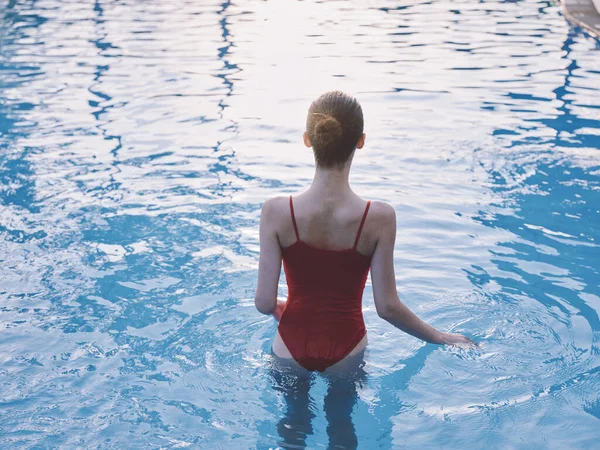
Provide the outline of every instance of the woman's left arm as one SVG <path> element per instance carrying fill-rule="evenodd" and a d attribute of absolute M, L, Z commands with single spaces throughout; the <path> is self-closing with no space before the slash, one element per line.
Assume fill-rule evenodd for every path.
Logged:
<path fill-rule="evenodd" d="M 276 225 L 278 222 L 277 212 L 274 207 L 277 197 L 266 201 L 263 206 L 261 212 L 259 232 L 260 247 L 259 266 L 257 288 L 255 298 L 255 305 L 258 311 L 264 314 L 274 314 L 278 308 L 277 294 L 282 262 L 282 255 L 278 237 L 276 231 Z"/>

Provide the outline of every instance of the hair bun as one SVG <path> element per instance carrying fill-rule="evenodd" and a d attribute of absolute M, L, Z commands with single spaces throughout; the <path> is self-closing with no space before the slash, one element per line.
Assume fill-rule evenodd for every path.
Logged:
<path fill-rule="evenodd" d="M 321 146 L 326 147 L 330 143 L 337 140 L 341 137 L 342 133 L 342 126 L 339 120 L 334 117 L 330 115 L 322 115 L 322 117 L 316 121 L 314 128 L 314 132 Z"/>
<path fill-rule="evenodd" d="M 355 98 L 341 91 L 331 91 L 322 95 L 310 104 L 306 124 L 306 136 L 313 150 L 317 167 L 328 168 L 343 167 L 351 159 L 363 132 L 364 124 L 362 108 Z"/>

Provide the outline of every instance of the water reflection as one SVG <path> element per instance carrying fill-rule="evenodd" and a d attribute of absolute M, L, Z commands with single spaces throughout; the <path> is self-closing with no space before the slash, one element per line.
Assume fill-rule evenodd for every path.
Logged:
<path fill-rule="evenodd" d="M 35 106 L 33 98 L 28 101 L 14 95 L 15 90 L 32 78 L 41 76 L 40 67 L 12 62 L 16 50 L 15 43 L 43 24 L 47 19 L 37 14 L 23 14 L 16 6 L 16 2 L 8 2 L 0 20 L 0 88 L 0 164 L 0 204 L 4 212 L 2 216 L 18 214 L 20 207 L 34 214 L 40 210 L 34 205 L 35 191 L 33 173 L 30 156 L 36 150 L 25 143 L 33 123 L 26 120 L 31 115 Z M 4 216 L 4 220 L 0 223 L 0 230 L 14 237 L 27 240 L 28 233 L 23 234 L 20 230 L 14 230 L 2 223 L 8 218 Z M 12 31 L 17 23 L 21 25 L 16 32 Z"/>
<path fill-rule="evenodd" d="M 600 294 L 599 285 L 594 281 L 598 273 L 600 230 L 594 225 L 599 223 L 600 213 L 596 207 L 600 202 L 600 181 L 596 175 L 598 164 L 592 152 L 586 157 L 586 148 L 596 153 L 600 143 L 598 135 L 588 134 L 592 129 L 600 129 L 600 118 L 592 118 L 594 107 L 588 108 L 575 100 L 573 93 L 578 87 L 573 81 L 580 66 L 572 55 L 573 37 L 570 33 L 565 40 L 563 46 L 566 69 L 563 85 L 553 90 L 560 103 L 554 119 L 544 118 L 530 120 L 552 130 L 553 140 L 543 138 L 523 140 L 518 138 L 508 139 L 506 164 L 490 171 L 491 189 L 500 200 L 474 219 L 486 226 L 509 231 L 514 240 L 498 243 L 492 261 L 501 272 L 511 276 L 495 280 L 508 292 L 530 295 L 549 309 L 554 307 L 569 317 L 573 312 L 586 318 L 593 331 L 600 331 L 599 313 L 581 297 L 581 292 L 596 296 Z M 493 278 L 476 271 L 469 272 L 470 280 L 477 286 L 489 283 Z M 551 144 L 553 152 L 539 150 L 544 144 Z M 579 80 L 578 85 L 584 84 L 586 80 Z M 578 147 L 578 151 L 571 151 L 571 147 Z"/>
<path fill-rule="evenodd" d="M 539 130 L 540 138 L 523 137 L 499 129 L 496 135 L 513 134 L 518 136 L 504 140 L 503 162 L 489 169 L 491 191 L 497 200 L 472 218 L 486 227 L 503 233 L 503 238 L 490 251 L 491 257 L 488 264 L 465 269 L 469 280 L 478 291 L 490 301 L 489 315 L 498 317 L 496 326 L 487 328 L 491 355 L 485 364 L 493 368 L 510 363 L 518 377 L 527 378 L 532 391 L 515 401 L 521 403 L 535 402 L 548 395 L 574 402 L 577 413 L 563 405 L 562 414 L 578 414 L 582 410 L 597 417 L 597 390 L 600 385 L 598 358 L 600 354 L 600 286 L 598 282 L 600 262 L 600 209 L 600 182 L 597 155 L 599 141 L 600 117 L 594 113 L 597 107 L 574 95 L 589 83 L 590 71 L 584 72 L 574 55 L 575 33 L 570 33 L 564 41 L 565 76 L 563 84 L 552 90 L 560 104 L 554 117 L 530 118 L 528 126 Z M 517 343 L 520 351 L 512 351 L 506 347 Z M 588 91 L 591 98 L 597 97 L 597 91 Z M 529 377 L 525 374 L 539 374 Z"/>
<path fill-rule="evenodd" d="M 399 7 L 396 2 L 249 1 L 103 1 L 11 0 L 2 5 L 0 63 L 0 380 L 5 388 L 0 406 L 0 447 L 121 448 L 254 448 L 257 443 L 292 442 L 382 448 L 439 448 L 455 442 L 469 449 L 475 440 L 495 446 L 494 438 L 534 440 L 542 448 L 551 439 L 565 448 L 589 439 L 598 419 L 598 210 L 598 43 L 570 30 L 556 7 L 548 2 L 415 2 Z M 357 156 L 356 190 L 393 203 L 399 215 L 398 281 L 407 301 L 439 326 L 480 332 L 487 345 L 482 355 L 465 355 L 414 342 L 377 318 L 368 292 L 365 315 L 373 341 L 364 384 L 317 379 L 312 385 L 279 383 L 264 369 L 274 326 L 256 313 L 251 301 L 255 280 L 260 203 L 270 196 L 297 189 L 312 177 L 312 160 L 300 142 L 304 113 L 312 97 L 331 86 L 359 94 L 368 118 L 369 149 Z M 513 423 L 530 424 L 535 428 L 515 434 Z M 279 424 L 280 437 L 269 435 L 268 426 Z"/>

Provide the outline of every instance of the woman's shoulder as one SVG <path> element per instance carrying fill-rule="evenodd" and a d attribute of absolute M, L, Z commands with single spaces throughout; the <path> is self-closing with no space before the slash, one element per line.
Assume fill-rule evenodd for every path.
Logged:
<path fill-rule="evenodd" d="M 269 198 L 263 203 L 262 208 L 263 210 L 274 211 L 280 209 L 284 206 L 289 206 L 290 196 L 279 195 L 274 197 Z"/>
<path fill-rule="evenodd" d="M 368 214 L 368 222 L 375 226 L 395 225 L 396 219 L 396 214 L 394 208 L 386 202 L 374 200 L 370 202 Z M 275 219 L 288 216 L 291 213 L 290 208 L 290 195 L 278 195 L 268 199 L 263 203 L 261 215 L 264 215 L 271 219 Z"/>
<path fill-rule="evenodd" d="M 381 201 L 371 201 L 368 216 L 371 221 L 379 225 L 382 225 L 391 223 L 395 224 L 396 216 L 395 209 L 389 204 L 385 202 Z"/>
<path fill-rule="evenodd" d="M 261 211 L 261 215 L 271 220 L 276 220 L 276 219 L 290 214 L 289 203 L 289 196 L 280 195 L 268 199 L 263 203 Z"/>
<path fill-rule="evenodd" d="M 380 201 L 372 201 L 370 207 L 366 224 L 370 233 L 372 238 L 379 244 L 376 245 L 384 244 L 393 249 L 396 233 L 396 216 L 395 209 L 390 204 Z"/>

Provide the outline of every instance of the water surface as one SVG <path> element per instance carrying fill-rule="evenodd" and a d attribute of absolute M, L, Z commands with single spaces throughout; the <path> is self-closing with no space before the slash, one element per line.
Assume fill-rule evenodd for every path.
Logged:
<path fill-rule="evenodd" d="M 288 414 L 289 399 L 273 384 L 270 349 L 276 323 L 254 310 L 260 206 L 267 197 L 299 192 L 309 184 L 313 171 L 312 156 L 300 141 L 310 100 L 334 87 L 356 94 L 366 113 L 367 146 L 356 155 L 351 181 L 360 196 L 392 203 L 399 219 L 395 260 L 400 298 L 420 316 L 442 330 L 464 333 L 482 342 L 481 350 L 468 351 L 425 344 L 376 317 L 370 284 L 365 291 L 364 312 L 370 340 L 364 380 L 350 406 L 359 448 L 593 448 L 600 437 L 600 152 L 600 42 L 565 23 L 557 3 L 540 1 L 437 2 L 347 1 L 106 1 L 12 0 L 0 6 L 0 379 L 0 446 L 4 448 L 157 448 L 266 449 L 286 446 L 277 423 Z M 311 425 L 291 429 L 306 435 L 307 448 L 327 448 L 327 421 L 323 407 L 329 387 L 327 380 L 316 378 L 303 405 Z"/>

